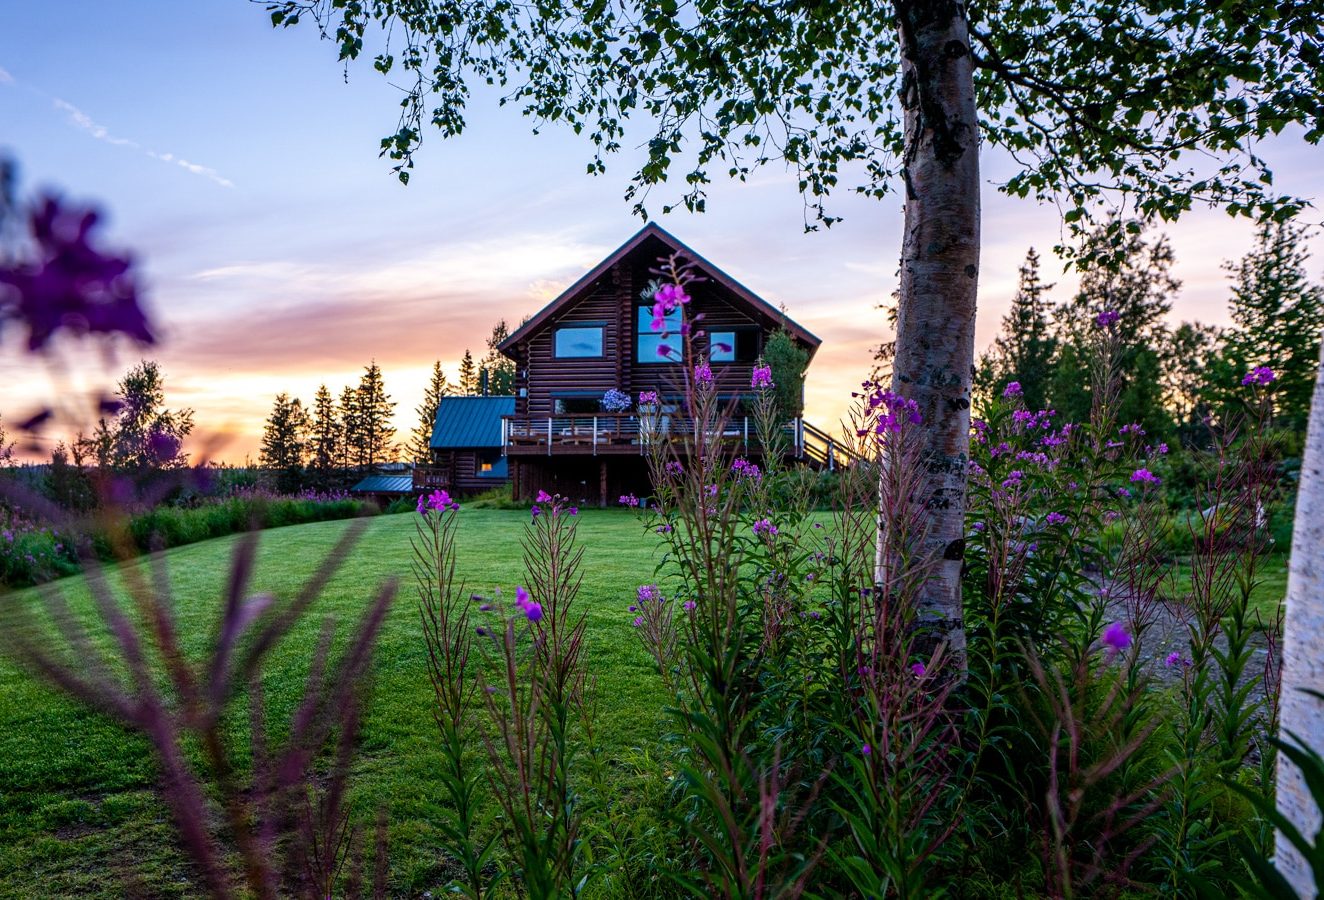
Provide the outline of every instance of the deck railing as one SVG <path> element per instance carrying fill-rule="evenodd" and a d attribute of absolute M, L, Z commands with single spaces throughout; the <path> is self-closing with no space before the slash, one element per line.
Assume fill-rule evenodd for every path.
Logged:
<path fill-rule="evenodd" d="M 630 414 L 599 413 L 595 414 L 563 414 L 548 416 L 507 416 L 502 419 L 502 447 L 518 454 L 645 454 L 650 441 L 692 437 L 696 431 L 693 418 L 676 413 Z M 824 432 L 798 418 L 785 425 L 789 454 L 829 469 L 851 461 L 851 454 Z M 746 449 L 757 446 L 757 431 L 754 419 L 748 416 L 734 416 L 723 423 L 720 435 L 709 435 Z"/>

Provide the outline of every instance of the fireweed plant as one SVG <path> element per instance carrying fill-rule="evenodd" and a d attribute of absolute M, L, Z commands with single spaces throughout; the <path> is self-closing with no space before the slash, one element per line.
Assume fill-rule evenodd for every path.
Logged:
<path fill-rule="evenodd" d="M 539 494 L 523 536 L 526 585 L 516 585 L 513 605 L 499 598 L 466 597 L 455 576 L 454 536 L 456 503 L 442 490 L 419 498 L 417 532 L 414 539 L 415 569 L 434 692 L 434 716 L 439 729 L 443 784 L 449 805 L 442 832 L 463 873 L 451 887 L 471 898 L 491 897 L 501 880 L 511 880 L 517 891 L 534 899 L 580 896 L 594 874 L 584 836 L 583 786 L 592 767 L 583 746 L 593 740 L 584 639 L 584 616 L 574 603 L 581 587 L 583 550 L 576 537 L 577 510 L 558 495 Z M 483 836 L 480 818 L 485 785 L 500 807 L 496 835 Z M 498 859 L 494 848 L 498 836 L 507 854 Z"/>
<path fill-rule="evenodd" d="M 679 310 L 680 395 L 692 426 L 663 440 L 654 395 L 640 397 L 654 499 L 621 498 L 639 510 L 648 532 L 661 536 L 666 551 L 653 584 L 643 585 L 628 612 L 672 699 L 670 744 L 680 748 L 672 816 L 685 843 L 667 874 L 683 889 L 696 894 L 758 897 L 797 896 L 803 892 L 921 895 L 928 864 L 951 830 L 948 753 L 955 737 L 943 705 L 953 680 L 943 674 L 943 652 L 917 656 L 911 612 L 913 592 L 927 574 L 914 499 L 921 467 L 907 428 L 919 423 L 913 405 L 871 384 L 858 399 L 855 455 L 861 462 L 842 471 L 831 524 L 812 521 L 807 496 L 783 465 L 789 447 L 785 426 L 776 416 L 770 370 L 756 364 L 750 383 L 757 444 L 755 459 L 740 455 L 738 443 L 726 437 L 731 404 L 720 399 L 699 317 L 688 314 L 693 271 L 673 256 L 657 271 L 664 281 L 653 293 L 657 331 Z M 880 561 L 876 533 L 880 493 L 889 527 Z"/>
<path fill-rule="evenodd" d="M 1269 791 L 1278 663 L 1271 638 L 1264 666 L 1255 666 L 1251 635 L 1265 627 L 1253 616 L 1250 595 L 1267 550 L 1265 511 L 1279 485 L 1272 438 L 1253 415 L 1243 427 L 1225 429 L 1208 455 L 1202 517 L 1194 521 L 1189 596 L 1172 599 L 1182 568 L 1169 551 L 1172 526 L 1161 497 L 1166 445 L 1148 440 L 1140 427 L 1114 421 L 1118 316 L 1105 310 L 1096 317 L 1092 381 L 1095 404 L 1089 424 L 1061 423 L 1052 410 L 1024 410 L 1016 384 L 974 424 L 969 540 L 964 592 L 970 648 L 970 676 L 960 695 L 966 707 L 969 788 L 961 801 L 980 811 L 979 820 L 1005 823 L 1000 839 L 965 837 L 1021 856 L 1037 843 L 1041 849 L 1043 889 L 1055 897 L 1154 884 L 1188 896 L 1202 883 L 1229 884 L 1241 870 L 1231 838 L 1267 856 L 1271 834 L 1266 820 L 1236 801 L 1228 785 L 1249 784 L 1262 793 Z M 1263 404 L 1263 376 L 1248 384 Z"/>

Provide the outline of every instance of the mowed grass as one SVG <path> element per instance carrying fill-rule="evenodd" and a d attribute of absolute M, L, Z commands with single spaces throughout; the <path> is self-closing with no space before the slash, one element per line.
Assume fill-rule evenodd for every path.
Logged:
<path fill-rule="evenodd" d="M 168 813 L 154 795 L 155 765 L 147 742 L 57 694 L 0 659 L 0 897 L 50 897 L 195 896 L 186 859 L 178 849 Z M 445 857 L 435 825 L 441 809 L 426 653 L 409 565 L 415 518 L 411 513 L 370 519 L 362 541 L 309 615 L 269 659 L 264 682 L 271 722 L 286 721 L 299 696 L 323 619 L 333 618 L 340 638 L 353 627 L 384 580 L 400 577 L 400 591 L 378 642 L 371 685 L 371 703 L 363 725 L 354 776 L 356 810 L 370 824 L 378 807 L 388 811 L 392 894 L 416 895 L 446 882 Z M 625 610 L 639 584 L 651 581 L 660 550 L 656 539 L 625 511 L 584 510 L 579 518 L 585 574 L 579 606 L 587 615 L 588 662 L 597 685 L 599 732 L 608 758 L 628 758 L 656 746 L 665 702 Z M 209 649 L 237 536 L 171 550 L 166 556 L 186 651 L 196 661 Z M 499 587 L 509 599 L 522 579 L 521 536 L 527 511 L 461 510 L 457 554 L 467 591 L 489 594 Z M 330 521 L 263 532 L 251 589 L 289 598 L 316 569 L 347 526 Z M 93 623 L 88 594 L 77 578 L 60 583 L 76 609 Z M 227 729 L 236 746 L 247 747 L 247 712 L 241 700 Z M 32 592 L 0 598 L 0 603 L 37 602 Z"/>

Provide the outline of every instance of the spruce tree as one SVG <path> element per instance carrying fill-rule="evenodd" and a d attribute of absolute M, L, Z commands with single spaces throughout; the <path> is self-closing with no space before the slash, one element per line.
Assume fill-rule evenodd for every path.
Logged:
<path fill-rule="evenodd" d="M 385 390 L 381 370 L 374 360 L 365 369 L 357 390 L 357 407 L 359 419 L 359 443 L 356 448 L 360 465 L 371 466 L 395 459 L 395 449 L 392 442 L 395 428 L 390 424 L 395 405 Z"/>
<path fill-rule="evenodd" d="M 508 396 L 514 394 L 515 388 L 516 367 L 514 361 L 500 353 L 497 348 L 509 335 L 508 324 L 502 319 L 494 325 L 491 336 L 487 340 L 488 352 L 481 365 L 488 375 L 488 394 L 495 396 Z"/>
<path fill-rule="evenodd" d="M 1230 313 L 1235 325 L 1225 335 L 1226 371 L 1223 388 L 1237 394 L 1241 378 L 1251 369 L 1262 365 L 1273 370 L 1276 377 L 1274 393 L 1275 419 L 1280 425 L 1304 432 L 1320 351 L 1321 331 L 1324 327 L 1324 288 L 1309 281 L 1306 270 L 1309 253 L 1304 243 L 1305 229 L 1291 221 L 1262 223 L 1258 231 L 1255 247 L 1237 263 L 1224 264 L 1233 279 Z"/>
<path fill-rule="evenodd" d="M 338 467 L 341 463 L 341 446 L 342 432 L 334 400 L 326 385 L 321 384 L 315 395 L 309 443 L 310 463 L 324 481 L 331 469 Z"/>
<path fill-rule="evenodd" d="M 450 387 L 440 361 L 435 361 L 430 379 L 425 391 L 423 401 L 416 409 L 419 418 L 407 447 L 408 456 L 415 462 L 425 463 L 431 460 L 431 438 L 441 398 L 449 393 Z"/>
<path fill-rule="evenodd" d="M 1032 409 L 1045 408 L 1052 372 L 1052 364 L 1057 342 L 1051 331 L 1048 316 L 1047 293 L 1054 285 L 1044 283 L 1040 277 L 1040 257 L 1031 246 L 1019 271 L 1019 283 L 1010 308 L 1002 320 L 1001 331 L 984 363 L 990 367 L 985 383 L 987 391 L 994 396 L 1000 396 L 1010 382 L 1019 382 L 1026 407 Z"/>
<path fill-rule="evenodd" d="M 267 420 L 261 444 L 260 461 L 262 466 L 275 474 L 278 489 L 287 492 L 297 490 L 300 485 L 309 423 L 307 414 L 298 398 L 291 399 L 285 392 L 276 396 L 272 411 Z"/>
<path fill-rule="evenodd" d="M 473 396 L 478 394 L 479 388 L 479 379 L 477 367 L 470 351 L 466 348 L 459 367 L 459 394 L 465 396 Z"/>
<path fill-rule="evenodd" d="M 1114 361 L 1117 392 L 1113 410 L 1118 424 L 1139 423 L 1153 437 L 1170 434 L 1172 423 L 1163 404 L 1163 371 L 1161 355 L 1171 337 L 1165 320 L 1181 283 L 1170 273 L 1175 259 L 1166 235 L 1149 238 L 1142 222 L 1132 221 L 1101 226 L 1089 234 L 1079 251 L 1082 258 L 1095 260 L 1083 269 L 1077 295 L 1054 311 L 1054 324 L 1059 347 L 1049 391 L 1049 401 L 1067 421 L 1088 421 L 1094 400 L 1090 376 L 1091 345 L 1097 337 L 1096 316 L 1103 311 L 1118 313 L 1117 333 L 1123 337 Z"/>
<path fill-rule="evenodd" d="M 363 450 L 364 444 L 359 406 L 359 394 L 354 387 L 346 386 L 341 393 L 338 406 L 339 428 L 339 465 L 342 470 L 362 465 Z"/>

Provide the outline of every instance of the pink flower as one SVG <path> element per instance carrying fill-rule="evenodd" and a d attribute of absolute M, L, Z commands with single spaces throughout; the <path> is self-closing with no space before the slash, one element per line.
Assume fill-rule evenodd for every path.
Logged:
<path fill-rule="evenodd" d="M 1169 668 L 1173 668 L 1188 667 L 1192 665 L 1191 661 L 1184 658 L 1180 652 L 1174 651 L 1165 658 L 1164 665 Z"/>
<path fill-rule="evenodd" d="M 655 295 L 655 300 L 665 305 L 669 311 L 679 305 L 689 303 L 691 299 L 680 285 L 672 283 L 661 285 Z"/>
<path fill-rule="evenodd" d="M 1109 310 L 1105 310 L 1097 314 L 1095 318 L 1095 323 L 1099 328 L 1110 329 L 1120 320 L 1120 312 Z"/>
<path fill-rule="evenodd" d="M 926 672 L 926 668 L 923 663 L 917 662 L 909 666 L 909 669 L 916 678 L 920 678 L 924 676 Z"/>
<path fill-rule="evenodd" d="M 1053 511 L 1048 513 L 1045 519 L 1048 525 L 1057 525 L 1066 523 L 1068 521 L 1068 517 L 1060 512 Z"/>
<path fill-rule="evenodd" d="M 1246 374 L 1241 381 L 1242 385 L 1253 385 L 1266 386 L 1275 380 L 1276 376 L 1272 369 L 1268 367 L 1260 366 L 1253 369 Z"/>
<path fill-rule="evenodd" d="M 694 368 L 694 376 L 696 384 L 701 385 L 711 385 L 713 382 L 713 374 L 710 366 L 706 363 L 702 363 Z"/>
<path fill-rule="evenodd" d="M 866 743 L 862 745 L 861 750 L 862 755 L 867 756 L 871 755 L 872 750 L 870 744 Z"/>
<path fill-rule="evenodd" d="M 1008 383 L 1003 392 L 1002 396 L 1007 399 L 1022 396 L 1022 385 L 1017 381 L 1013 381 Z"/>
<path fill-rule="evenodd" d="M 776 385 L 772 382 L 771 366 L 758 366 L 753 369 L 751 380 L 751 387 L 756 389 L 761 388 L 772 388 Z"/>
<path fill-rule="evenodd" d="M 1161 479 L 1146 468 L 1141 468 L 1134 471 L 1130 477 L 1131 483 L 1140 483 L 1156 485 L 1161 484 Z"/>
<path fill-rule="evenodd" d="M 535 501 L 540 504 L 552 502 L 553 498 L 544 490 L 539 490 Z"/>
<path fill-rule="evenodd" d="M 639 507 L 640 503 L 639 499 L 633 494 L 621 495 L 618 501 L 621 505 L 634 508 Z"/>
<path fill-rule="evenodd" d="M 777 527 L 766 517 L 755 522 L 753 529 L 754 534 L 759 535 L 765 535 L 769 537 L 773 537 L 779 534 Z"/>
<path fill-rule="evenodd" d="M 1120 622 L 1113 622 L 1102 633 L 1101 640 L 1107 649 L 1110 658 L 1125 650 L 1131 646 L 1132 638 Z"/>
<path fill-rule="evenodd" d="M 639 393 L 638 402 L 640 406 L 655 404 L 658 402 L 658 395 L 656 391 L 643 391 Z"/>
<path fill-rule="evenodd" d="M 525 588 L 521 586 L 516 586 L 516 604 L 524 613 L 527 619 L 532 622 L 539 622 L 543 616 L 543 611 L 541 605 L 537 602 L 533 600 Z"/>

